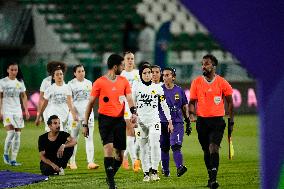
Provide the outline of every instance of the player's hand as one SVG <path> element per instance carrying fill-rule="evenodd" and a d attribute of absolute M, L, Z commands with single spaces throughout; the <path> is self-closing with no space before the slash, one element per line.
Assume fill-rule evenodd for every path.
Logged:
<path fill-rule="evenodd" d="M 228 119 L 228 136 L 232 136 L 231 135 L 233 131 L 234 123 L 233 119 L 229 118 Z"/>
<path fill-rule="evenodd" d="M 130 120 L 132 124 L 136 124 L 137 122 L 137 115 L 136 114 L 132 114 Z"/>
<path fill-rule="evenodd" d="M 65 147 L 65 144 L 62 144 L 59 148 L 57 152 L 57 158 L 62 158 L 63 156 L 64 151 Z"/>
<path fill-rule="evenodd" d="M 52 163 L 51 166 L 57 173 L 58 171 L 59 173 L 60 169 L 56 164 Z"/>
<path fill-rule="evenodd" d="M 83 124 L 82 131 L 82 135 L 83 133 L 84 137 L 88 138 L 89 134 L 89 129 L 87 124 Z"/>
<path fill-rule="evenodd" d="M 25 114 L 26 120 L 29 120 L 30 116 L 29 111 L 27 110 L 25 110 Z"/>
<path fill-rule="evenodd" d="M 173 133 L 174 128 L 171 120 L 169 120 L 168 128 L 168 132 L 171 133 Z"/>
<path fill-rule="evenodd" d="M 185 132 L 188 137 L 191 133 L 192 132 L 191 121 L 189 118 L 185 118 L 186 126 L 186 131 Z"/>

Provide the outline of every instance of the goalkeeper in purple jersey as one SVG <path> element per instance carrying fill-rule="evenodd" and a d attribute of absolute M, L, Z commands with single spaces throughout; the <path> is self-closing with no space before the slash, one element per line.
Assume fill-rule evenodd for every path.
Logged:
<path fill-rule="evenodd" d="M 184 132 L 184 124 L 183 117 L 185 117 L 186 125 L 186 133 L 188 136 L 191 132 L 188 109 L 188 101 L 184 92 L 182 88 L 178 86 L 174 83 L 176 75 L 174 68 L 165 68 L 163 71 L 163 77 L 164 83 L 162 87 L 164 91 L 164 95 L 167 103 L 169 107 L 174 129 L 172 133 L 169 133 L 167 127 L 168 123 L 166 118 L 162 110 L 160 110 L 161 128 L 161 136 L 160 140 L 161 156 L 163 171 L 164 176 L 170 176 L 169 165 L 169 158 L 170 160 L 169 152 L 170 148 L 172 148 L 174 161 L 177 169 L 177 176 L 179 177 L 183 175 L 187 170 L 186 166 L 184 166 L 183 161 L 183 156 L 181 150 L 183 140 Z"/>

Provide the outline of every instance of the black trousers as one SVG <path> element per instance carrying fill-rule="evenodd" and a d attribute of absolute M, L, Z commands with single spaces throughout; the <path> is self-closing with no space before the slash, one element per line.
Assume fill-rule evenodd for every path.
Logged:
<path fill-rule="evenodd" d="M 61 158 L 57 158 L 56 156 L 52 162 L 56 164 L 59 167 L 66 168 L 67 164 L 73 153 L 74 147 L 69 147 L 64 149 L 63 157 Z M 54 170 L 51 166 L 41 161 L 40 164 L 40 169 L 42 174 L 47 176 L 57 174 L 55 173 L 59 173 L 58 172 Z"/>

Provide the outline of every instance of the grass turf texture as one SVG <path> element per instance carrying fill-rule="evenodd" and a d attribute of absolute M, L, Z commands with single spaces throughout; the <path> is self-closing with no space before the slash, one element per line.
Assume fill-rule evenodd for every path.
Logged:
<path fill-rule="evenodd" d="M 235 152 L 234 160 L 228 160 L 227 129 L 225 132 L 220 151 L 220 163 L 218 176 L 219 188 L 234 188 L 251 189 L 260 187 L 259 169 L 259 140 L 258 121 L 257 116 L 251 115 L 235 116 L 235 129 L 233 133 L 233 141 Z M 195 124 L 193 124 L 193 132 L 189 137 L 185 135 L 182 149 L 184 157 L 184 164 L 187 166 L 188 170 L 183 176 L 178 178 L 176 175 L 176 170 L 171 153 L 170 168 L 171 176 L 167 178 L 160 174 L 161 180 L 157 182 L 144 183 L 142 171 L 135 174 L 133 171 L 120 168 L 115 178 L 118 188 L 206 188 L 207 180 L 207 172 L 203 160 L 203 154 L 196 134 Z M 65 176 L 50 177 L 49 181 L 20 187 L 17 188 L 41 188 L 45 189 L 74 188 L 107 188 L 105 181 L 105 175 L 103 163 L 103 155 L 102 146 L 99 135 L 96 123 L 94 136 L 95 150 L 95 162 L 101 166 L 96 170 L 88 170 L 86 160 L 84 138 L 80 135 L 77 157 L 76 159 L 78 170 L 65 169 Z M 21 145 L 19 154 L 17 160 L 23 164 L 18 167 L 13 167 L 4 164 L 2 159 L 0 162 L 0 170 L 9 170 L 23 172 L 40 173 L 39 166 L 39 154 L 37 148 L 37 142 L 38 136 L 44 132 L 44 126 L 36 127 L 33 122 L 26 122 L 26 126 L 23 130 L 21 137 Z M 2 158 L 4 141 L 6 136 L 6 132 L 1 123 L 0 141 L 1 145 L 0 152 Z"/>

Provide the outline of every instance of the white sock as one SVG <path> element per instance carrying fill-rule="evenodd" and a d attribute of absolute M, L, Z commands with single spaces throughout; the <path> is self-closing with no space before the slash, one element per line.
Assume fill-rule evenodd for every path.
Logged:
<path fill-rule="evenodd" d="M 5 155 L 9 155 L 9 150 L 11 146 L 15 132 L 14 130 L 9 130 L 8 132 L 7 130 L 7 135 L 5 140 L 4 149 L 4 153 Z"/>
<path fill-rule="evenodd" d="M 86 149 L 87 161 L 89 163 L 93 163 L 94 161 L 94 147 L 93 138 L 94 126 L 90 127 L 89 128 L 89 134 L 88 138 L 85 138 L 85 145 Z"/>
<path fill-rule="evenodd" d="M 21 132 L 15 132 L 14 137 L 12 144 L 12 150 L 11 157 L 11 161 L 16 161 L 17 156 L 19 151 L 20 145 L 20 140 Z"/>
<path fill-rule="evenodd" d="M 76 128 L 72 128 L 71 131 L 71 136 L 75 138 L 77 142 L 79 138 L 79 130 L 80 128 L 78 124 L 77 124 Z M 73 154 L 70 159 L 70 164 L 74 164 L 76 161 L 77 145 L 77 143 L 74 147 Z"/>
<path fill-rule="evenodd" d="M 135 142 L 134 144 L 135 140 L 135 137 L 131 136 L 127 136 L 127 144 L 129 153 L 132 163 L 133 166 L 134 164 L 134 163 L 137 158 L 135 151 Z"/>
<path fill-rule="evenodd" d="M 149 145 L 148 138 L 143 138 L 140 140 L 140 144 L 141 160 L 143 172 L 149 172 L 150 165 L 149 152 Z"/>
<path fill-rule="evenodd" d="M 158 170 L 159 163 L 160 163 L 161 156 L 160 141 L 159 143 L 160 138 L 160 134 L 158 133 L 151 133 L 150 131 L 149 136 L 149 143 L 151 147 L 150 149 L 151 151 L 151 165 L 152 169 L 157 170 Z"/>

